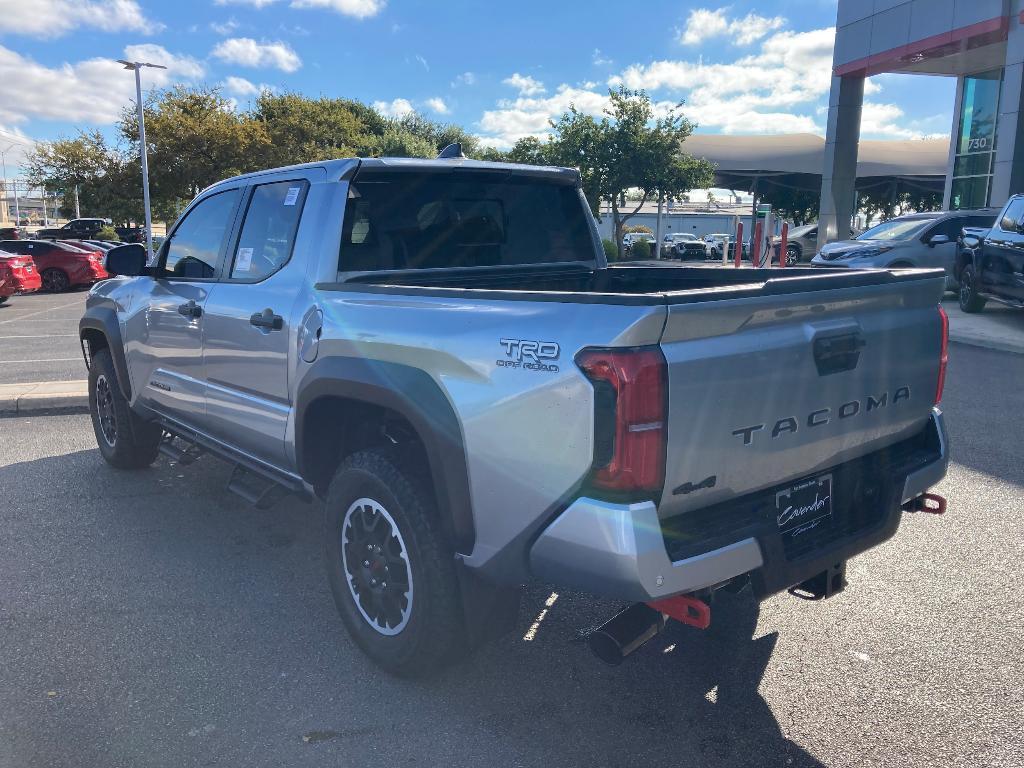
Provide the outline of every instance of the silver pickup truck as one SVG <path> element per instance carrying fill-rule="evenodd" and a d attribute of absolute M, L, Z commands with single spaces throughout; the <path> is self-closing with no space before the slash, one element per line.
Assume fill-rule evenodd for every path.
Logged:
<path fill-rule="evenodd" d="M 939 306 L 944 274 L 937 270 L 724 269 L 662 265 L 608 266 L 575 170 L 475 162 L 457 156 L 434 160 L 351 159 L 288 167 L 228 179 L 203 191 L 182 214 L 151 264 L 140 245 L 116 247 L 107 255 L 107 269 L 119 276 L 93 287 L 79 329 L 89 374 L 90 406 L 100 453 L 114 467 L 140 470 L 164 453 L 184 465 L 209 452 L 235 465 L 228 487 L 257 504 L 269 504 L 283 491 L 324 501 L 326 568 L 337 606 L 351 636 L 376 663 L 399 674 L 428 670 L 515 622 L 520 586 L 532 578 L 628 602 L 653 613 L 707 623 L 702 613 L 717 589 L 751 587 L 759 598 L 791 588 L 824 598 L 844 588 L 844 561 L 894 535 L 903 509 L 918 509 L 947 470 L 948 446 L 940 408 L 946 356 L 946 320 Z M 649 629 L 623 620 L 609 629 L 615 653 L 626 654 Z"/>

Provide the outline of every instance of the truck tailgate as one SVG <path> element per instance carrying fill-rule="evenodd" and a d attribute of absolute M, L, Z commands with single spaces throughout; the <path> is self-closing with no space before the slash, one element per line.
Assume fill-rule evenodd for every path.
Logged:
<path fill-rule="evenodd" d="M 924 427 L 934 404 L 941 349 L 941 320 L 938 308 L 944 281 L 932 272 L 913 280 L 866 286 L 671 304 L 661 344 L 668 364 L 669 389 L 666 482 L 658 513 L 663 519 L 811 475 L 907 438 Z"/>

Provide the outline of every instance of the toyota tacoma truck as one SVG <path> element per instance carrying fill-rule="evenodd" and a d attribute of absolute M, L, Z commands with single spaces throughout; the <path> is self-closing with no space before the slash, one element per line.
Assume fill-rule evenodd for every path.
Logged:
<path fill-rule="evenodd" d="M 515 623 L 521 585 L 534 578 L 639 607 L 605 632 L 613 661 L 651 634 L 638 618 L 672 616 L 703 626 L 715 591 L 751 587 L 759 598 L 792 588 L 819 598 L 842 590 L 845 561 L 894 535 L 904 509 L 920 509 L 947 469 L 948 445 L 940 407 L 947 352 L 942 270 L 723 269 L 650 264 L 608 266 L 576 170 L 471 161 L 456 150 L 437 159 L 336 159 L 240 176 L 208 187 L 185 209 L 151 263 L 140 245 L 122 245 L 106 254 L 112 278 L 92 288 L 80 326 L 95 434 L 101 455 L 117 469 L 147 468 L 161 452 L 184 465 L 209 452 L 233 465 L 228 487 L 260 506 L 286 492 L 323 501 L 326 570 L 337 608 L 353 639 L 373 661 L 396 674 L 430 670 Z"/>

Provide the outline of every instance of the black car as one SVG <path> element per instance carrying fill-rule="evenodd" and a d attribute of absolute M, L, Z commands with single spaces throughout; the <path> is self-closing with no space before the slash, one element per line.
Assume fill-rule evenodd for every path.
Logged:
<path fill-rule="evenodd" d="M 115 231 L 118 235 L 122 243 L 145 243 L 145 228 L 140 226 L 135 227 L 116 227 Z"/>
<path fill-rule="evenodd" d="M 59 228 L 48 228 L 37 231 L 33 237 L 39 239 L 90 239 L 95 238 L 99 231 L 108 225 L 105 219 L 99 218 L 79 218 L 71 221 Z"/>
<path fill-rule="evenodd" d="M 956 267 L 959 283 L 959 302 L 962 310 L 969 313 L 980 312 L 990 299 L 1011 307 L 1024 308 L 1024 194 L 1018 194 L 1011 197 L 997 217 L 992 227 L 965 227 L 958 239 L 960 244 Z"/>

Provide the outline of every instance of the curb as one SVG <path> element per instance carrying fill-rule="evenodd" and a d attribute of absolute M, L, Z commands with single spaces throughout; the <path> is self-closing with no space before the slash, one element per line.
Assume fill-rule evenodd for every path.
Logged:
<path fill-rule="evenodd" d="M 77 413 L 88 412 L 88 393 L 87 380 L 74 381 L 44 382 L 0 385 L 0 417 L 12 417 L 30 414 L 59 413 Z"/>
<path fill-rule="evenodd" d="M 949 340 L 952 343 L 957 343 L 997 351 L 1018 354 L 1024 354 L 1024 342 L 1018 343 L 993 339 L 984 339 L 972 336 L 965 336 L 955 333 L 950 333 Z"/>
<path fill-rule="evenodd" d="M 54 414 L 87 413 L 89 409 L 88 386 L 87 379 L 73 381 L 43 382 L 0 385 L 0 418 L 22 416 L 32 414 Z M 972 334 L 963 335 L 954 331 L 949 336 L 949 342 L 1014 354 L 1024 354 L 1024 341 L 1020 342 L 981 338 Z"/>

